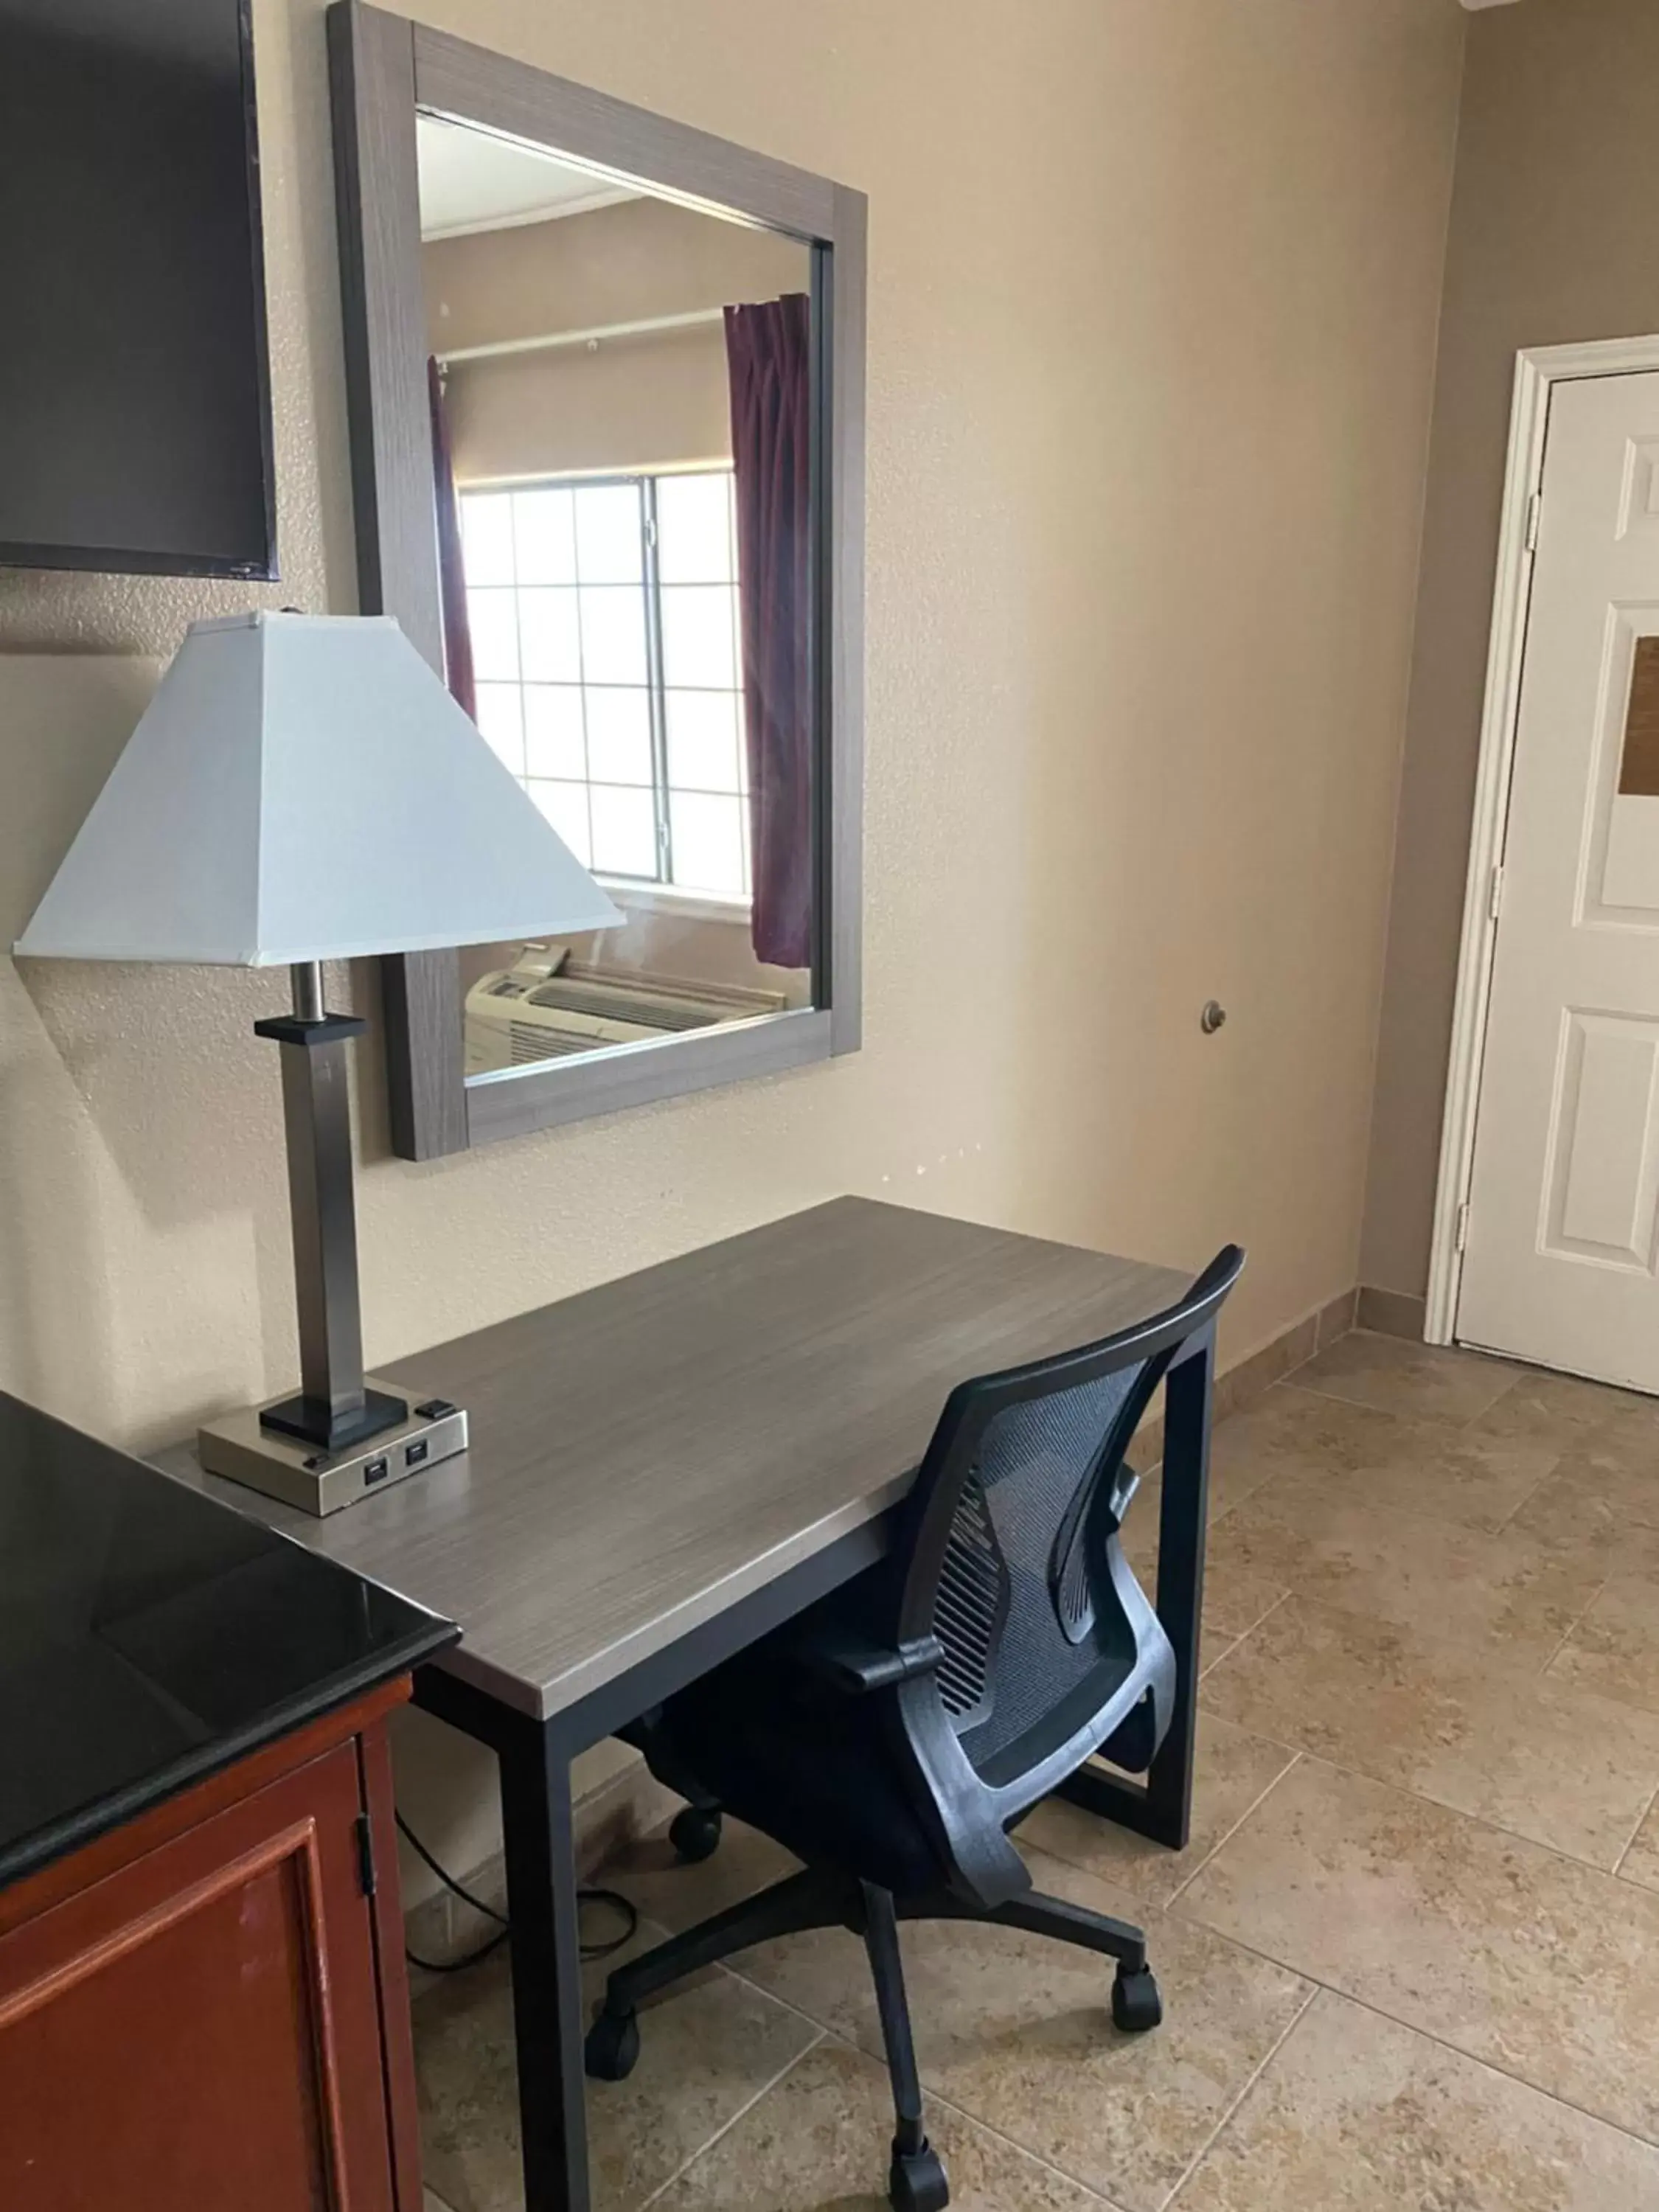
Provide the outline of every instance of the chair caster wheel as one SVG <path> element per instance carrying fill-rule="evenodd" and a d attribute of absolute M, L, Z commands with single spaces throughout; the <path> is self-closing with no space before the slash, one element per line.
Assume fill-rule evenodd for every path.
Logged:
<path fill-rule="evenodd" d="M 906 2155 L 895 2153 L 890 2167 L 889 2200 L 894 2212 L 941 2212 L 949 2203 L 948 2181 L 943 2162 L 926 2142 L 921 2151 Z"/>
<path fill-rule="evenodd" d="M 669 1828 L 670 1842 L 682 1863 L 696 1863 L 707 1859 L 717 1848 L 722 1834 L 722 1817 L 719 1809 L 705 1810 L 687 1805 L 675 1816 Z"/>
<path fill-rule="evenodd" d="M 1150 1968 L 1145 1967 L 1137 1972 L 1118 1971 L 1111 1992 L 1111 2009 L 1114 2024 L 1125 2033 L 1143 2033 L 1160 2025 L 1164 2014 L 1158 1985 Z"/>
<path fill-rule="evenodd" d="M 635 2013 L 615 2014 L 603 2010 L 596 2016 L 586 2039 L 584 2048 L 585 2073 L 592 2079 L 621 2081 L 632 2073 L 640 2055 L 640 2033 Z"/>

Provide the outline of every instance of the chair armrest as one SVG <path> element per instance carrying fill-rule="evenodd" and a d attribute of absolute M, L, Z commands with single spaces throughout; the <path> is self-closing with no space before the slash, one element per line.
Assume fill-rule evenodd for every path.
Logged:
<path fill-rule="evenodd" d="M 825 1632 L 804 1638 L 796 1653 L 807 1669 L 848 1694 L 864 1694 L 896 1686 L 933 1671 L 945 1656 L 938 1638 L 928 1636 L 897 1649 L 877 1644 L 853 1632 Z"/>

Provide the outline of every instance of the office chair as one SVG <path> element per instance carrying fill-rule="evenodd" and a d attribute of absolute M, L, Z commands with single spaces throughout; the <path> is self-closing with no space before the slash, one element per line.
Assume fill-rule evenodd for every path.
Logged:
<path fill-rule="evenodd" d="M 884 1560 L 681 1692 L 628 1732 L 665 1784 L 690 1801 L 675 1825 L 683 1856 L 704 1857 L 717 1842 L 723 1807 L 801 1858 L 804 1869 L 615 1971 L 586 2042 L 586 2070 L 596 2079 L 624 2079 L 639 2056 L 638 2004 L 679 1980 L 750 1947 L 795 1932 L 842 1924 L 863 1938 L 874 1981 L 896 2113 L 889 2190 L 894 2212 L 935 2212 L 949 2202 L 945 2167 L 927 2141 L 901 1962 L 898 1923 L 940 1917 L 1005 1925 L 1085 1948 L 1117 1961 L 1110 2007 L 1118 2029 L 1139 2033 L 1158 2025 L 1162 2004 L 1140 1929 L 1035 1892 L 1008 1829 L 1095 1753 L 1133 1773 L 1148 1769 L 1170 1723 L 1176 1670 L 1171 1645 L 1122 1554 L 1119 1529 L 1138 1481 L 1123 1455 L 1156 1387 L 1187 1339 L 1210 1326 L 1244 1265 L 1242 1250 L 1226 1248 L 1170 1310 L 1090 1346 L 960 1384 L 951 1393 Z"/>

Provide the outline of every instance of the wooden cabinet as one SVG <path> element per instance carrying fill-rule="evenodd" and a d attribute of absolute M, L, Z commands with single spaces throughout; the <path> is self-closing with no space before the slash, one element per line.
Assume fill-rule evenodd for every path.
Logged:
<path fill-rule="evenodd" d="M 0 1894 L 0 2205 L 8 2212 L 420 2212 L 414 2091 L 385 1719 L 408 1688 L 402 1681 L 310 1725 Z"/>

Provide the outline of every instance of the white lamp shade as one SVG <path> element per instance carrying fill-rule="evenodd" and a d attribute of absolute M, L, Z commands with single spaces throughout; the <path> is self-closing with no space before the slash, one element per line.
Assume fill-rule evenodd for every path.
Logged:
<path fill-rule="evenodd" d="M 193 625 L 15 950 L 22 957 L 265 966 L 579 933 L 617 925 L 623 918 L 391 618 L 259 614 Z"/>

